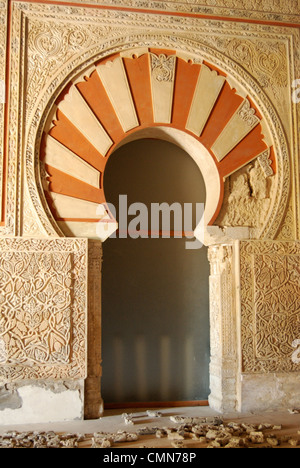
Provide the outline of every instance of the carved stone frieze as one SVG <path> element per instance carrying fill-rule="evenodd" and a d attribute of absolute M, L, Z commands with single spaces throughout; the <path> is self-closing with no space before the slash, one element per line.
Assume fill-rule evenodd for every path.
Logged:
<path fill-rule="evenodd" d="M 53 239 L 49 240 L 14 238 L 0 238 L 0 245 L 0 362 L 0 383 L 12 382 L 28 379 L 77 379 L 86 377 L 86 344 L 87 290 L 87 241 L 74 239 Z"/>
<path fill-rule="evenodd" d="M 160 11 L 182 13 L 191 13 L 229 17 L 279 21 L 299 22 L 299 15 L 297 15 L 298 4 L 296 0 L 292 0 L 288 2 L 281 0 L 267 0 L 262 3 L 258 0 L 241 0 L 238 2 L 235 0 L 181 0 L 156 1 L 152 0 L 148 1 L 142 0 L 79 0 L 79 3 L 87 3 L 104 6 L 125 8 L 146 9 L 156 11 Z M 66 0 L 66 2 L 71 2 L 71 0 Z"/>
<path fill-rule="evenodd" d="M 240 257 L 241 307 L 242 372 L 249 373 L 258 373 L 296 371 L 300 370 L 299 364 L 293 361 L 292 357 L 294 352 L 293 341 L 300 338 L 300 272 L 299 268 L 300 258 L 300 242 L 267 242 L 251 241 L 253 242 L 241 242 Z"/>

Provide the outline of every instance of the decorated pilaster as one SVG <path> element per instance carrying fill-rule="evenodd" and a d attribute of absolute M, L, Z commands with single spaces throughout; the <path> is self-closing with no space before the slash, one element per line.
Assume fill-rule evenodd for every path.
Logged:
<path fill-rule="evenodd" d="M 211 350 L 210 373 L 210 383 L 211 393 L 209 397 L 210 406 L 214 409 L 221 412 L 235 411 L 237 406 L 237 372 L 238 368 L 237 353 L 237 324 L 235 310 L 234 246 L 232 245 L 217 245 L 209 247 L 208 255 L 211 268 L 211 272 L 209 281 L 210 289 L 210 334 Z"/>

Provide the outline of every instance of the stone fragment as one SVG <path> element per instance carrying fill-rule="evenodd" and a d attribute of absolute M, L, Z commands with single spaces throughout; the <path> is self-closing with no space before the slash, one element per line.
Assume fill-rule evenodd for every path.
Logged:
<path fill-rule="evenodd" d="M 280 442 L 276 437 L 270 436 L 266 438 L 266 440 L 270 445 L 274 447 L 275 446 L 281 445 L 280 444 Z"/>
<path fill-rule="evenodd" d="M 216 424 L 221 421 L 222 421 L 221 418 L 217 417 L 209 418 L 201 418 L 197 417 L 195 418 L 191 417 L 187 417 L 175 415 L 176 416 L 170 416 L 170 420 L 175 423 L 186 424 L 196 424 L 209 423 Z"/>
<path fill-rule="evenodd" d="M 115 443 L 119 443 L 126 442 L 127 440 L 127 436 L 126 432 L 124 432 L 115 434 L 114 433 L 113 440 Z"/>
<path fill-rule="evenodd" d="M 296 446 L 300 445 L 300 443 L 298 439 L 291 438 L 293 439 L 289 439 L 288 443 L 290 443 L 288 444 L 292 446 Z"/>
<path fill-rule="evenodd" d="M 138 434 L 134 433 L 127 433 L 126 440 L 128 442 L 130 442 L 138 440 L 139 438 Z"/>
<path fill-rule="evenodd" d="M 184 442 L 180 440 L 175 440 L 170 444 L 175 448 L 183 448 L 184 446 Z"/>
<path fill-rule="evenodd" d="M 215 416 L 212 420 L 212 424 L 216 425 L 218 426 L 223 424 L 223 419 L 221 417 L 217 416 Z"/>
<path fill-rule="evenodd" d="M 242 423 L 241 426 L 249 435 L 251 432 L 255 432 L 258 431 L 258 425 L 250 424 L 249 424 Z"/>
<path fill-rule="evenodd" d="M 219 431 L 211 429 L 210 428 L 206 434 L 206 439 L 209 440 L 215 440 L 218 436 L 219 435 L 220 435 Z"/>
<path fill-rule="evenodd" d="M 128 418 L 124 418 L 124 421 L 126 425 L 134 425 L 134 420 L 133 422 L 132 418 L 126 417 Z"/>
<path fill-rule="evenodd" d="M 210 448 L 221 448 L 221 444 L 216 440 L 212 440 L 214 441 L 210 442 L 209 447 Z"/>
<path fill-rule="evenodd" d="M 156 418 L 160 418 L 162 415 L 162 413 L 158 411 L 148 410 L 147 411 L 147 415 L 150 417 Z"/>
<path fill-rule="evenodd" d="M 221 447 L 223 447 L 227 445 L 230 441 L 230 437 L 226 436 L 228 437 L 218 437 L 214 440 L 219 443 Z"/>
<path fill-rule="evenodd" d="M 60 443 L 62 447 L 69 448 L 77 448 L 78 446 L 78 442 L 77 438 L 67 438 L 69 439 L 62 440 Z"/>
<path fill-rule="evenodd" d="M 108 448 L 112 447 L 112 440 L 106 437 L 102 437 L 96 438 L 98 437 L 93 437 L 92 440 L 92 444 L 91 448 Z"/>
<path fill-rule="evenodd" d="M 158 438 L 162 438 L 167 437 L 167 431 L 163 429 L 158 429 L 156 432 L 156 437 Z"/>
<path fill-rule="evenodd" d="M 192 418 L 191 418 L 180 416 L 176 415 L 178 416 L 172 416 L 171 415 L 170 420 L 175 423 L 180 423 L 185 424 L 192 423 Z"/>
<path fill-rule="evenodd" d="M 225 446 L 225 448 L 240 448 L 244 446 L 245 444 L 244 440 L 242 438 L 238 437 L 231 437 L 228 442 Z"/>
<path fill-rule="evenodd" d="M 152 435 L 156 434 L 156 433 L 159 429 L 156 427 L 144 427 L 139 429 L 138 428 L 137 433 L 140 435 Z"/>
<path fill-rule="evenodd" d="M 182 435 L 176 431 L 169 431 L 167 437 L 169 438 L 167 439 L 174 440 L 172 439 L 180 440 L 184 440 L 184 436 Z"/>
<path fill-rule="evenodd" d="M 12 441 L 13 440 L 7 439 L 3 439 L 1 440 L 0 441 L 0 448 L 13 448 L 14 446 L 14 445 Z"/>
<path fill-rule="evenodd" d="M 126 442 L 130 442 L 138 440 L 139 437 L 138 434 L 134 433 L 128 433 L 124 431 L 120 431 L 112 435 L 113 441 L 113 442 L 118 443 Z"/>
<path fill-rule="evenodd" d="M 191 431 L 195 434 L 199 436 L 204 436 L 206 432 L 203 427 L 202 425 L 194 425 L 193 427 L 192 425 Z"/>
<path fill-rule="evenodd" d="M 262 423 L 264 424 L 259 424 L 257 429 L 260 431 L 266 429 L 268 429 L 272 427 L 272 425 L 268 423 Z"/>
<path fill-rule="evenodd" d="M 130 414 L 127 413 L 123 413 L 122 416 L 123 419 L 125 424 L 128 425 L 134 425 L 134 421 L 133 420 L 134 414 L 130 413 Z"/>
<path fill-rule="evenodd" d="M 253 431 L 251 432 L 249 437 L 251 442 L 255 444 L 260 444 L 264 442 L 264 436 L 263 432 L 259 431 Z"/>

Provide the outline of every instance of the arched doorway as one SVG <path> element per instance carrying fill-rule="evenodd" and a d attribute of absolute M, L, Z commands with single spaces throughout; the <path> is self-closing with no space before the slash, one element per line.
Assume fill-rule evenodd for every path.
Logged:
<path fill-rule="evenodd" d="M 166 141 L 150 139 L 141 139 L 127 144 L 116 150 L 108 162 L 104 174 L 104 188 L 106 201 L 113 204 L 116 209 L 119 232 L 103 244 L 102 289 L 102 355 L 103 359 L 102 394 L 105 403 L 120 403 L 154 401 L 178 401 L 207 400 L 209 392 L 209 266 L 206 247 L 194 249 L 186 247 L 194 240 L 183 237 L 183 233 L 176 230 L 176 223 L 171 215 L 170 233 L 153 231 L 153 220 L 151 216 L 151 205 L 165 203 L 171 206 L 175 203 L 181 206 L 182 219 L 191 212 L 193 216 L 190 231 L 196 227 L 196 204 L 205 203 L 205 187 L 201 173 L 192 158 L 178 146 Z M 148 227 L 138 222 L 136 233 L 131 228 L 134 214 L 141 214 L 129 209 L 136 202 L 142 203 L 148 211 Z M 120 218 L 125 214 L 120 212 L 125 202 L 128 210 L 126 227 Z M 124 232 L 129 225 L 129 232 Z"/>
<path fill-rule="evenodd" d="M 233 333 L 227 334 L 229 321 L 234 328 L 235 306 L 240 301 L 236 290 L 232 291 L 231 276 L 239 274 L 232 267 L 238 268 L 238 255 L 230 244 L 236 239 L 253 239 L 274 238 L 286 207 L 289 178 L 287 149 L 281 127 L 267 98 L 257 84 L 241 67 L 236 70 L 236 64 L 229 66 L 222 56 L 211 50 L 203 58 L 178 51 L 151 49 L 124 50 L 101 59 L 65 87 L 48 114 L 43 131 L 40 155 L 41 178 L 44 192 L 40 202 L 32 196 L 32 200 L 38 212 L 44 209 L 49 217 L 41 216 L 41 221 L 48 232 L 69 237 L 99 238 L 104 243 L 117 228 L 117 224 L 107 221 L 106 212 L 97 210 L 106 203 L 103 186 L 104 169 L 112 153 L 122 145 L 138 138 L 152 137 L 174 142 L 194 159 L 203 174 L 206 188 L 206 205 L 207 245 L 217 245 L 210 253 L 212 275 L 210 299 L 211 323 L 217 318 L 225 330 L 212 326 L 210 330 L 216 330 L 214 340 L 219 352 L 210 358 L 215 361 L 210 367 L 213 408 L 222 408 L 226 397 L 231 409 L 237 400 L 236 378 L 238 362 L 235 356 L 229 363 L 226 353 L 230 346 L 222 346 L 222 336 L 233 338 L 230 349 L 239 352 Z M 248 186 L 247 196 L 255 199 L 255 192 L 251 191 L 247 165 L 254 162 L 273 188 L 272 195 L 267 201 L 267 213 L 263 216 L 261 226 L 254 221 L 248 224 L 240 213 L 228 225 L 218 219 L 221 208 L 227 213 L 228 202 L 232 201 L 234 215 L 237 207 L 245 208 L 242 202 L 232 196 L 231 176 L 243 171 L 237 178 Z M 27 173 L 29 184 L 35 172 L 28 163 Z M 98 235 L 98 225 L 103 227 L 103 236 Z M 232 400 L 227 398 L 229 393 L 235 396 Z M 123 99 L 118 99 L 120 88 Z M 195 51 L 200 49 L 195 43 Z"/>

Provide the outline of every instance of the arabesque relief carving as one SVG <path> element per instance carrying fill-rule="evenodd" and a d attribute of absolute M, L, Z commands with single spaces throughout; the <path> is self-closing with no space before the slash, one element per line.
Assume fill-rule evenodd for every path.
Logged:
<path fill-rule="evenodd" d="M 160 82 L 163 81 L 172 82 L 174 78 L 174 71 L 176 60 L 175 55 L 166 56 L 165 54 L 160 54 L 159 56 L 155 54 L 151 53 L 150 55 L 151 59 L 151 68 L 152 74 L 156 80 Z"/>
<path fill-rule="evenodd" d="M 87 261 L 87 240 L 66 239 L 46 240 L 7 239 L 1 238 L 0 243 L 1 249 L 0 262 L 0 383 L 22 380 L 28 378 L 44 379 L 83 378 L 86 373 L 85 352 L 87 304 L 86 297 L 87 279 L 86 275 Z"/>
<path fill-rule="evenodd" d="M 299 267 L 300 253 L 300 244 L 296 242 L 241 242 L 240 260 L 241 296 L 241 327 L 242 349 L 242 371 L 258 373 L 296 371 L 300 370 L 299 364 L 293 361 L 292 357 L 294 352 L 293 342 L 300 337 L 300 271 Z"/>
<path fill-rule="evenodd" d="M 4 254 L 0 259 L 1 281 L 1 293 L 0 297 L 1 309 L 1 338 L 4 345 L 6 359 L 0 358 L 1 364 L 27 364 L 31 362 L 47 364 L 68 363 L 70 358 L 71 320 L 71 292 L 72 278 L 71 274 L 72 264 L 72 256 L 69 252 L 51 253 L 30 252 L 26 253 L 13 252 Z"/>

